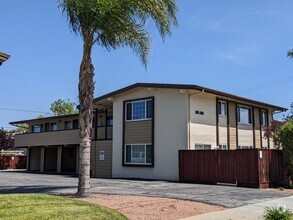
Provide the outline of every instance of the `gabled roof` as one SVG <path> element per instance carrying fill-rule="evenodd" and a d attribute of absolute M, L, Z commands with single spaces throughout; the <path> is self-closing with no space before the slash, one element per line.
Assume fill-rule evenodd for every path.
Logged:
<path fill-rule="evenodd" d="M 287 111 L 287 108 L 282 107 L 250 99 L 223 92 L 196 85 L 186 84 L 169 84 L 149 83 L 137 83 L 109 93 L 101 96 L 94 99 L 94 103 L 108 98 L 119 94 L 133 89 L 140 88 L 151 88 L 172 89 L 193 90 L 197 90 L 216 95 L 222 97 L 228 98 L 239 101 L 249 103 L 260 106 L 264 106 L 275 109 L 276 110 L 283 111 Z M 48 117 L 37 119 L 24 120 L 20 121 L 10 122 L 11 125 L 26 123 L 30 121 L 39 121 L 37 120 L 64 118 L 72 116 L 78 116 L 78 114 L 71 114 L 73 115 L 68 115 L 56 116 Z"/>
<path fill-rule="evenodd" d="M 255 105 L 264 106 L 268 107 L 273 108 L 280 111 L 287 111 L 287 108 L 266 103 L 246 98 L 231 94 L 219 91 L 204 87 L 196 85 L 188 84 L 170 84 L 150 83 L 136 83 L 131 85 L 115 91 L 109 93 L 101 96 L 94 99 L 94 103 L 95 102 L 111 97 L 130 90 L 141 87 L 142 88 L 151 88 L 172 89 L 177 89 L 194 90 L 198 90 L 202 91 L 219 96 L 250 103 L 251 103 Z"/>

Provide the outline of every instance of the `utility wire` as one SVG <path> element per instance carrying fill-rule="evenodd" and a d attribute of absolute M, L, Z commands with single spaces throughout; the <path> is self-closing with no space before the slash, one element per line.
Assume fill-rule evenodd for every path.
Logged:
<path fill-rule="evenodd" d="M 283 79 L 276 80 L 269 82 L 257 85 L 252 86 L 247 88 L 236 91 L 238 93 L 243 94 L 256 91 L 257 90 L 267 89 L 268 88 L 291 82 L 293 80 L 293 76 L 288 76 L 290 77 L 281 78 Z"/>
<path fill-rule="evenodd" d="M 3 110 L 16 111 L 24 112 L 37 113 L 51 114 L 53 113 L 41 111 L 28 110 L 18 109 L 8 108 L 4 108 L 0 107 L 0 110 Z"/>

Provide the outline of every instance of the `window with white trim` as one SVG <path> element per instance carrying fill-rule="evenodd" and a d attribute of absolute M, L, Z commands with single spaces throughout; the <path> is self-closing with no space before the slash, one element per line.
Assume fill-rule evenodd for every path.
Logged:
<path fill-rule="evenodd" d="M 205 144 L 195 144 L 195 150 L 211 150 L 211 145 Z"/>
<path fill-rule="evenodd" d="M 220 144 L 219 146 L 219 150 L 228 150 L 228 148 L 226 144 Z"/>
<path fill-rule="evenodd" d="M 250 149 L 254 147 L 251 146 L 239 146 L 239 149 Z"/>
<path fill-rule="evenodd" d="M 50 131 L 57 131 L 58 129 L 57 124 L 58 123 L 54 122 L 50 124 Z"/>
<path fill-rule="evenodd" d="M 261 125 L 263 126 L 268 124 L 267 121 L 267 111 L 265 110 L 261 110 L 261 114 L 260 117 L 261 121 Z"/>
<path fill-rule="evenodd" d="M 252 124 L 252 113 L 251 108 L 242 106 L 238 106 L 237 110 L 237 114 L 238 122 L 242 124 Z"/>
<path fill-rule="evenodd" d="M 153 158 L 152 156 L 153 152 L 152 145 L 150 144 L 126 144 L 125 147 L 125 164 L 148 165 L 152 165 L 153 163 Z"/>
<path fill-rule="evenodd" d="M 113 126 L 113 116 L 107 116 L 106 121 L 107 126 Z"/>
<path fill-rule="evenodd" d="M 136 101 L 126 102 L 125 109 L 125 115 L 126 121 L 144 120 L 151 119 L 153 116 L 153 100 L 151 99 L 148 99 L 144 100 L 140 100 Z"/>
<path fill-rule="evenodd" d="M 218 104 L 218 109 L 219 115 L 224 116 L 228 115 L 227 114 L 227 103 L 224 101 L 219 101 Z"/>
<path fill-rule="evenodd" d="M 41 132 L 41 125 L 32 125 L 32 133 L 37 133 Z"/>
<path fill-rule="evenodd" d="M 72 129 L 73 125 L 72 127 L 72 121 L 65 121 L 64 128 L 65 130 L 69 130 Z"/>

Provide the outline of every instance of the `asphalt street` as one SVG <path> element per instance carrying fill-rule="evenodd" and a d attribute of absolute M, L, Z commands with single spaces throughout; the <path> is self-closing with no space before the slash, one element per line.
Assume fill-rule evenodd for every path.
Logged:
<path fill-rule="evenodd" d="M 243 188 L 232 186 L 193 184 L 163 181 L 134 180 L 118 179 L 109 179 L 91 178 L 91 193 L 113 194 L 130 195 L 135 195 L 152 196 L 170 198 L 182 199 L 224 206 L 229 208 L 242 206 L 281 197 L 290 196 L 286 193 L 277 191 L 247 188 Z M 18 171 L 0 171 L 0 194 L 9 193 L 36 193 L 59 194 L 72 194 L 76 193 L 78 180 L 76 176 L 27 173 Z"/>

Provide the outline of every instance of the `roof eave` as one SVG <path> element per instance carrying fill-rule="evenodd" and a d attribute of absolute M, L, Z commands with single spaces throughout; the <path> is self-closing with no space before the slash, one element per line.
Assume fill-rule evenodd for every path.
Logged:
<path fill-rule="evenodd" d="M 235 95 L 219 91 L 196 85 L 176 84 L 169 84 L 149 83 L 136 83 L 131 85 L 115 91 L 109 93 L 99 97 L 95 98 L 94 101 L 95 102 L 99 101 L 130 90 L 136 88 L 140 87 L 147 88 L 159 88 L 180 89 L 187 89 L 204 90 L 205 92 L 229 98 L 246 102 L 252 103 L 256 105 L 266 106 L 283 112 L 288 110 L 289 109 L 283 107 L 261 102 L 255 100 L 249 99 Z"/>
<path fill-rule="evenodd" d="M 47 119 L 45 120 L 50 119 L 66 118 L 67 117 L 77 116 L 80 114 L 68 114 L 70 115 L 65 115 L 53 116 L 49 117 L 39 118 L 24 120 L 19 121 L 9 122 L 9 124 L 14 126 L 15 125 L 19 124 L 23 124 L 33 121 L 34 121 L 42 120 Z"/>

